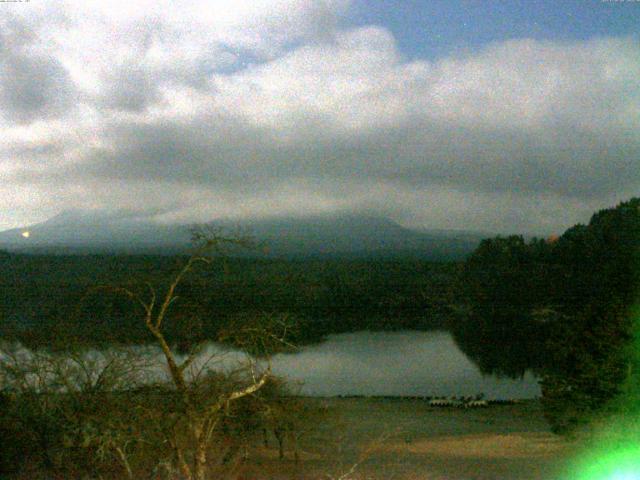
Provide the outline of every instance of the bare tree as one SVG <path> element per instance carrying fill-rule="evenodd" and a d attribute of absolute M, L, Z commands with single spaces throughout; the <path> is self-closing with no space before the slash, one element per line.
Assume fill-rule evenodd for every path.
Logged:
<path fill-rule="evenodd" d="M 106 424 L 122 426 L 124 420 L 113 408 L 113 397 L 116 393 L 135 388 L 138 374 L 142 369 L 141 358 L 129 348 L 112 348 L 101 352 L 72 348 L 63 352 L 54 352 L 42 350 L 29 350 L 16 343 L 3 342 L 0 352 L 0 378 L 2 382 L 2 390 L 7 400 L 3 414 L 14 433 L 18 433 L 29 446 L 28 450 L 49 474 L 57 473 L 71 475 L 70 470 L 97 467 L 100 462 L 106 464 L 112 460 L 103 454 L 113 451 L 116 455 L 116 459 L 128 472 L 130 468 L 123 447 L 112 440 L 117 436 L 121 437 L 126 428 L 106 430 Z M 103 452 L 102 459 L 92 454 Z M 106 442 L 109 435 L 112 439 Z"/>
<path fill-rule="evenodd" d="M 264 419 L 259 410 L 265 406 L 256 399 L 260 390 L 272 380 L 269 356 L 273 350 L 292 347 L 286 341 L 291 322 L 287 315 L 250 314 L 232 319 L 220 333 L 218 338 L 244 353 L 244 361 L 231 371 L 218 369 L 222 353 L 218 350 L 206 357 L 205 339 L 199 335 L 187 354 L 173 344 L 171 333 L 176 331 L 177 318 L 197 315 L 196 302 L 181 301 L 179 295 L 185 293 L 185 279 L 199 267 L 225 262 L 224 255 L 234 249 L 252 248 L 255 244 L 249 237 L 240 233 L 229 235 L 207 226 L 192 231 L 197 248 L 163 286 L 146 283 L 138 290 L 134 287 L 96 287 L 93 292 L 105 290 L 126 296 L 140 307 L 141 320 L 157 346 L 151 350 L 139 347 L 110 347 L 98 352 L 81 343 L 64 351 L 27 350 L 16 344 L 0 353 L 0 387 L 13 411 L 14 431 L 23 430 L 28 433 L 27 443 L 39 445 L 33 449 L 47 474 L 59 473 L 67 477 L 82 476 L 89 472 L 94 476 L 117 471 L 129 478 L 138 478 L 142 472 L 165 472 L 168 479 L 203 480 L 215 468 L 228 470 L 240 461 L 238 439 L 246 446 L 247 438 Z M 157 367 L 158 350 L 167 374 L 162 381 L 154 380 L 153 367 Z M 201 301 L 202 290 L 191 297 Z"/>
<path fill-rule="evenodd" d="M 302 438 L 314 431 L 327 413 L 322 407 L 312 402 L 307 401 L 291 391 L 291 385 L 284 383 L 281 379 L 273 378 L 264 387 L 257 398 L 261 405 L 257 409 L 260 415 L 264 446 L 268 448 L 269 432 L 273 434 L 277 443 L 279 459 L 284 460 L 288 443 L 296 465 L 300 460 L 300 445 Z"/>
<path fill-rule="evenodd" d="M 178 301 L 177 290 L 182 281 L 199 264 L 211 264 L 230 249 L 253 247 L 253 241 L 246 236 L 236 234 L 228 236 L 217 230 L 205 227 L 193 231 L 193 238 L 198 247 L 163 291 L 159 291 L 147 283 L 147 295 L 141 295 L 128 288 L 116 289 L 138 303 L 142 308 L 144 324 L 161 350 L 180 408 L 174 412 L 173 431 L 169 432 L 168 439 L 174 453 L 174 462 L 181 475 L 188 480 L 205 480 L 210 457 L 210 451 L 214 448 L 215 434 L 225 414 L 234 402 L 258 392 L 272 376 L 269 363 L 262 367 L 249 355 L 242 369 L 242 374 L 223 379 L 218 375 L 207 374 L 206 363 L 200 365 L 198 359 L 202 351 L 203 341 L 195 345 L 184 359 L 174 351 L 165 334 L 165 328 L 171 307 Z M 228 331 L 226 336 L 246 351 L 251 351 L 252 346 L 268 344 L 274 342 L 284 342 L 286 325 L 278 332 L 273 332 L 273 322 L 266 327 L 257 322 L 250 322 Z M 268 354 L 268 348 L 259 348 L 261 354 Z"/>

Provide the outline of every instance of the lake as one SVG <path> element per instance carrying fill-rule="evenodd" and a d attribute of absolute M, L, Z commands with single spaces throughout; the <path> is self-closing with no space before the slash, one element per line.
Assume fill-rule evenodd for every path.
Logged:
<path fill-rule="evenodd" d="M 300 385 L 300 394 L 315 396 L 358 395 L 371 396 L 472 396 L 483 392 L 487 399 L 534 398 L 540 395 L 540 389 L 535 377 L 529 373 L 518 379 L 501 378 L 482 374 L 458 347 L 449 333 L 441 331 L 399 331 L 395 332 L 361 332 L 329 335 L 323 343 L 303 347 L 297 353 L 279 354 L 272 358 L 272 369 L 275 374 Z M 207 345 L 193 365 L 194 371 L 205 369 L 235 370 L 246 358 L 244 354 L 212 343 Z M 157 346 L 133 347 L 134 357 L 145 359 L 147 367 L 140 374 L 148 380 L 168 380 L 164 358 Z M 106 356 L 118 350 L 109 349 L 100 351 L 92 350 L 86 352 L 87 365 L 98 365 L 108 361 Z M 30 357 L 29 350 L 21 349 L 24 360 Z M 186 357 L 178 355 L 181 362 Z"/>
<path fill-rule="evenodd" d="M 483 376 L 475 365 L 461 352 L 448 332 L 399 331 L 395 332 L 361 332 L 331 335 L 323 343 L 305 347 L 296 354 L 278 354 L 272 361 L 274 373 L 285 377 L 292 381 L 302 381 L 301 393 L 316 396 L 351 395 L 437 396 L 466 396 L 484 393 L 487 399 L 534 398 L 541 394 L 536 378 L 529 372 L 520 379 L 498 378 L 494 376 Z"/>

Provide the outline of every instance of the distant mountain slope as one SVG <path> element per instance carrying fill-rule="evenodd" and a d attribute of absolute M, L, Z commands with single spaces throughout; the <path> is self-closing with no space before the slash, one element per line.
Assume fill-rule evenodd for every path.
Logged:
<path fill-rule="evenodd" d="M 0 248 L 23 251 L 83 253 L 88 252 L 126 252 L 130 253 L 167 248 L 183 248 L 188 245 L 190 231 L 182 226 L 166 226 L 121 216 L 117 216 L 104 212 L 78 211 L 74 210 L 64 212 L 44 222 L 26 227 L 0 232 Z M 28 231 L 28 238 L 23 237 Z"/>
<path fill-rule="evenodd" d="M 326 257 L 387 257 L 410 256 L 442 260 L 461 259 L 473 250 L 485 235 L 468 232 L 442 231 L 419 231 L 405 228 L 390 220 L 374 216 L 349 214 L 341 215 L 292 218 L 282 218 L 247 221 L 236 224 L 229 222 L 213 222 L 214 226 L 231 227 L 238 226 L 265 242 L 267 249 L 261 253 L 270 256 L 305 257 L 313 256 Z M 133 253 L 174 253 L 188 249 L 190 245 L 190 225 L 165 225 L 154 223 L 131 216 L 89 211 L 66 211 L 44 222 L 26 227 L 0 232 L 0 248 L 14 251 L 62 253 L 92 253 L 96 252 Z M 28 238 L 22 236 L 28 231 Z"/>

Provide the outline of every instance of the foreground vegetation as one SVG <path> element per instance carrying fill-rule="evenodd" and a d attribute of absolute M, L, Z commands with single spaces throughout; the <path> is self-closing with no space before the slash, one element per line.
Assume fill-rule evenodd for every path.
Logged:
<path fill-rule="evenodd" d="M 424 401 L 401 399 L 374 399 L 304 398 L 287 398 L 302 410 L 293 416 L 298 422 L 286 430 L 281 456 L 279 443 L 272 427 L 268 426 L 266 440 L 260 424 L 247 425 L 242 434 L 233 428 L 227 436 L 211 470 L 211 478 L 294 479 L 360 479 L 475 478 L 491 480 L 498 478 L 525 480 L 555 479 L 576 447 L 575 443 L 551 434 L 543 417 L 540 404 L 534 401 L 474 410 L 434 408 Z M 151 443 L 147 447 L 142 442 L 127 445 L 127 452 L 134 478 L 170 478 L 163 463 L 157 469 L 148 459 L 155 458 Z M 93 444 L 76 450 L 76 454 L 85 454 L 85 459 L 92 459 L 91 478 L 127 478 L 127 473 L 115 451 L 103 458 Z M 15 478 L 80 478 L 87 470 L 83 463 L 69 464 L 66 470 L 57 470 L 57 475 L 43 470 L 39 456 L 17 457 L 30 467 L 11 475 Z M 171 457 L 170 449 L 160 441 L 158 453 Z M 54 463 L 65 457 L 58 451 Z M 238 425 L 238 416 L 228 419 Z M 27 445 L 27 452 L 33 452 L 33 448 Z M 235 413 L 241 410 L 237 403 Z"/>
<path fill-rule="evenodd" d="M 279 444 L 283 456 L 285 447 L 295 450 L 300 438 L 312 427 L 306 423 L 321 417 L 322 410 L 286 394 L 285 387 L 275 378 L 258 387 L 248 378 L 238 375 L 208 374 L 189 384 L 189 399 L 169 384 L 142 385 L 134 387 L 129 383 L 119 391 L 107 383 L 104 369 L 98 381 L 66 388 L 64 392 L 42 391 L 30 388 L 4 393 L 0 398 L 2 403 L 0 459 L 2 475 L 20 478 L 92 478 L 135 479 L 152 478 L 176 479 L 231 478 L 257 443 L 269 442 Z M 246 395 L 234 398 L 233 393 L 255 390 Z"/>
<path fill-rule="evenodd" d="M 271 374 L 268 357 L 288 345 L 289 324 L 286 318 L 255 316 L 219 332 L 220 337 L 245 354 L 244 361 L 231 371 L 211 368 L 212 357 L 202 363 L 200 356 L 204 339 L 194 339 L 189 342 L 187 355 L 182 358 L 165 332 L 182 282 L 200 264 L 210 265 L 219 259 L 208 255 L 211 251 L 219 253 L 228 247 L 244 247 L 250 244 L 247 239 L 219 234 L 194 232 L 198 247 L 166 284 L 158 287 L 147 281 L 144 291 L 124 286 L 106 286 L 98 290 L 122 296 L 137 305 L 138 321 L 151 336 L 164 366 L 165 378 L 154 378 L 148 369 L 159 366 L 151 359 L 146 366 L 144 354 L 106 347 L 102 352 L 70 349 L 68 344 L 60 351 L 27 350 L 10 339 L 0 358 L 3 409 L 0 421 L 4 436 L 22 457 L 11 455 L 9 448 L 2 448 L 3 468 L 21 470 L 35 464 L 44 477 L 52 475 L 81 478 L 87 476 L 140 478 L 151 474 L 171 479 L 200 480 L 232 471 L 234 455 L 247 440 L 248 433 L 257 428 L 267 431 L 269 425 L 282 445 L 284 432 L 293 430 L 295 419 L 287 416 L 298 412 L 293 401 L 285 401 L 283 384 Z M 197 322 L 199 310 L 187 303 L 181 313 Z M 68 341 L 74 337 L 60 333 L 60 340 Z M 258 363 L 257 358 L 267 359 L 266 365 Z M 117 459 L 121 472 L 112 466 Z"/>

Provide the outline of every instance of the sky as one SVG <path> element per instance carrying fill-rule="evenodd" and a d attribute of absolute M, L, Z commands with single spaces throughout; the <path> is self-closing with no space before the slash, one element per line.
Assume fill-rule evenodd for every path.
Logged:
<path fill-rule="evenodd" d="M 574 0 L 245 0 L 179 1 L 175 0 L 35 1 L 0 4 L 0 230 L 37 223 L 68 209 L 115 212 L 163 223 L 362 212 L 387 217 L 409 227 L 492 231 L 498 233 L 558 233 L 578 222 L 587 222 L 592 212 L 640 194 L 640 1 Z"/>

